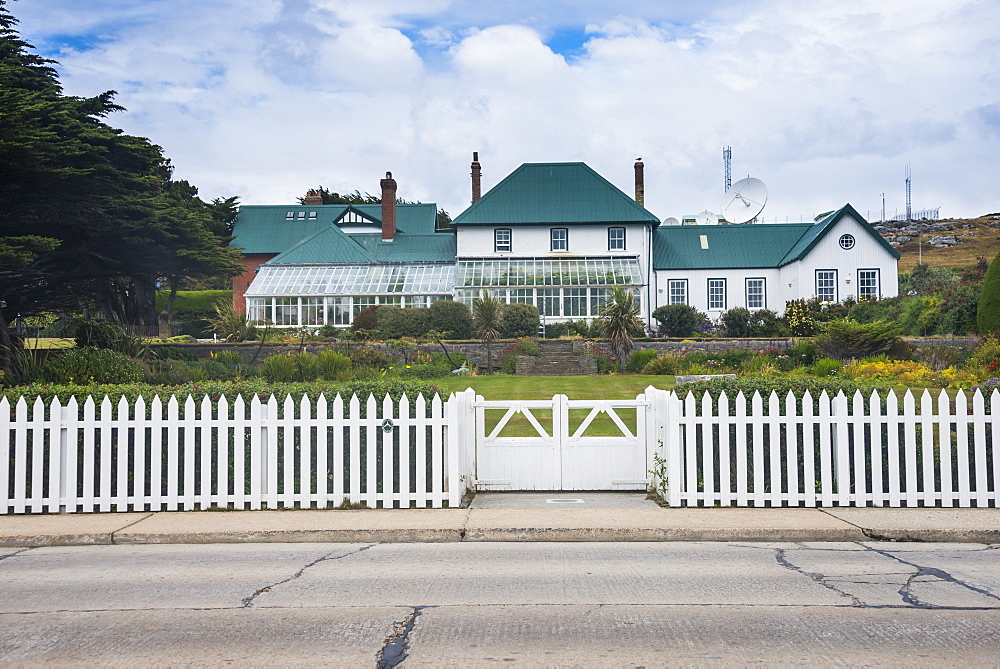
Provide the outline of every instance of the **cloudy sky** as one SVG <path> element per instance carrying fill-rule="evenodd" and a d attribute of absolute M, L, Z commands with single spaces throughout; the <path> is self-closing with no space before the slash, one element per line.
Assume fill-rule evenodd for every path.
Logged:
<path fill-rule="evenodd" d="M 752 174 L 770 189 L 765 218 L 794 221 L 849 203 L 873 219 L 880 218 L 883 192 L 888 215 L 905 210 L 904 169 L 910 164 L 914 209 L 940 206 L 943 216 L 973 216 L 1000 210 L 1000 3 L 995 0 L 231 0 L 17 0 L 8 4 L 25 39 L 56 60 L 67 94 L 88 96 L 113 88 L 128 111 L 110 117 L 110 123 L 162 145 L 176 167 L 175 175 L 198 185 L 204 198 L 238 195 L 243 203 L 288 203 L 315 184 L 339 191 L 377 192 L 379 177 L 392 170 L 402 198 L 437 203 L 455 215 L 468 206 L 470 154 L 479 151 L 487 189 L 523 162 L 584 161 L 626 192 L 632 193 L 633 161 L 641 155 L 646 165 L 646 206 L 661 218 L 720 209 L 723 191 L 722 147 L 731 145 L 733 181 Z"/>

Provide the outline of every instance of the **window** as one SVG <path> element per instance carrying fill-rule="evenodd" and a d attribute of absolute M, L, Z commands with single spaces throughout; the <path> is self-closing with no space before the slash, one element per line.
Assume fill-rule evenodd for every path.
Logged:
<path fill-rule="evenodd" d="M 275 307 L 274 324 L 280 326 L 295 326 L 299 325 L 298 309 L 298 298 L 293 297 L 291 298 L 275 298 Z"/>
<path fill-rule="evenodd" d="M 310 211 L 308 214 L 308 218 L 311 219 L 316 219 L 317 217 L 317 212 L 315 211 Z"/>
<path fill-rule="evenodd" d="M 592 317 L 596 317 L 600 315 L 601 311 L 608 299 L 608 290 L 601 288 L 590 288 L 590 314 Z"/>
<path fill-rule="evenodd" d="M 839 244 L 843 249 L 848 250 L 852 248 L 855 244 L 855 238 L 850 234 L 843 234 L 839 239 Z"/>
<path fill-rule="evenodd" d="M 301 325 L 310 326 L 315 326 L 324 324 L 324 298 L 320 297 L 302 297 L 301 302 L 302 320 Z"/>
<path fill-rule="evenodd" d="M 819 301 L 833 303 L 837 302 L 837 270 L 816 270 L 816 296 Z"/>
<path fill-rule="evenodd" d="M 746 305 L 748 309 L 761 309 L 765 308 L 765 280 L 762 278 L 748 278 L 746 281 Z"/>
<path fill-rule="evenodd" d="M 880 296 L 879 275 L 880 273 L 878 269 L 858 269 L 858 300 L 865 300 L 876 299 Z"/>
<path fill-rule="evenodd" d="M 299 219 L 305 219 L 306 215 L 306 212 L 304 211 L 299 211 L 297 217 Z"/>
<path fill-rule="evenodd" d="M 564 298 L 563 303 L 563 315 L 567 317 L 583 317 L 587 315 L 587 288 L 564 288 L 563 291 Z"/>
<path fill-rule="evenodd" d="M 623 251 L 626 249 L 625 236 L 625 227 L 610 227 L 608 230 L 608 251 Z"/>
<path fill-rule="evenodd" d="M 326 305 L 326 322 L 331 324 L 343 326 L 350 325 L 351 319 L 350 302 L 350 298 L 346 297 L 328 297 Z"/>
<path fill-rule="evenodd" d="M 568 251 L 568 228 L 553 228 L 550 232 L 550 251 Z"/>
<path fill-rule="evenodd" d="M 708 279 L 708 310 L 724 310 L 726 307 L 726 279 Z"/>
<path fill-rule="evenodd" d="M 501 229 L 494 229 L 495 252 L 510 252 L 512 249 L 511 236 L 511 229 Z"/>
<path fill-rule="evenodd" d="M 668 304 L 687 304 L 688 299 L 687 295 L 688 284 L 687 280 L 679 279 L 677 280 L 668 280 Z"/>
<path fill-rule="evenodd" d="M 541 316 L 553 317 L 557 317 L 561 316 L 560 303 L 560 289 L 539 289 L 537 292 L 538 301 L 537 305 Z"/>
<path fill-rule="evenodd" d="M 295 211 L 287 211 L 286 214 L 286 220 L 289 219 L 293 219 L 295 215 Z"/>

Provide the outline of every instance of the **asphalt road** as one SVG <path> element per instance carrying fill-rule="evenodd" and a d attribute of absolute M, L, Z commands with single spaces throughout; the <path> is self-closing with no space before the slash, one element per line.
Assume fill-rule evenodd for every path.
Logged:
<path fill-rule="evenodd" d="M 93 546 L 0 550 L 0 664 L 200 665 L 455 666 L 551 665 L 564 666 L 657 666 L 675 664 L 841 664 L 953 666 L 1000 665 L 1000 548 L 973 544 L 453 543 L 445 544 L 270 544 Z"/>

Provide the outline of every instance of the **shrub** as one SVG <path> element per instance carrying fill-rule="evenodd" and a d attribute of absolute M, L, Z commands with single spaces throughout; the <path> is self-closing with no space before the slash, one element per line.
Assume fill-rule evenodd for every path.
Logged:
<path fill-rule="evenodd" d="M 990 264 L 984 276 L 982 288 L 977 309 L 977 325 L 979 333 L 986 334 L 1000 331 L 1000 259 L 1000 253 Z"/>
<path fill-rule="evenodd" d="M 429 308 L 428 319 L 429 329 L 437 332 L 442 338 L 453 339 L 471 339 L 474 333 L 471 310 L 465 304 L 449 300 L 439 300 L 432 303 Z"/>
<path fill-rule="evenodd" d="M 426 335 L 429 330 L 428 310 L 423 308 L 415 308 L 405 309 L 394 306 L 379 306 L 376 312 L 379 334 L 386 339 L 398 339 L 404 337 L 421 337 Z"/>
<path fill-rule="evenodd" d="M 658 356 L 649 362 L 642 368 L 641 373 L 645 375 L 675 375 L 679 373 L 684 363 L 682 359 L 672 354 L 666 353 Z"/>
<path fill-rule="evenodd" d="M 533 339 L 529 338 L 521 338 L 514 342 L 503 351 L 498 358 L 498 370 L 503 373 L 512 374 L 516 373 L 516 358 L 523 355 L 530 356 L 538 356 L 540 352 L 537 342 Z"/>
<path fill-rule="evenodd" d="M 721 377 L 714 379 L 698 381 L 678 386 L 676 390 L 679 396 L 685 397 L 691 392 L 699 401 L 706 392 L 715 399 L 724 391 L 729 399 L 730 407 L 733 407 L 738 393 L 743 392 L 749 406 L 753 396 L 757 391 L 761 394 L 766 408 L 771 392 L 776 393 L 782 408 L 789 391 L 801 402 L 802 395 L 808 390 L 815 401 L 824 390 L 832 397 L 843 391 L 849 398 L 859 390 L 868 398 L 873 390 L 888 390 L 891 386 L 885 383 L 876 381 L 846 381 L 840 378 L 834 379 L 810 379 L 774 377 L 769 378 L 757 377 Z"/>
<path fill-rule="evenodd" d="M 149 358 L 159 360 L 175 360 L 188 361 L 192 362 L 198 360 L 197 356 L 189 351 L 177 346 L 156 345 L 149 347 Z"/>
<path fill-rule="evenodd" d="M 332 350 L 325 350 L 316 354 L 316 368 L 318 378 L 330 381 L 348 381 L 352 376 L 352 364 L 350 358 L 347 356 Z"/>
<path fill-rule="evenodd" d="M 319 373 L 319 367 L 317 356 L 307 353 L 299 353 L 290 355 L 276 354 L 265 359 L 260 368 L 260 375 L 271 382 L 304 382 L 316 380 Z"/>
<path fill-rule="evenodd" d="M 855 361 L 850 363 L 843 368 L 842 374 L 852 379 L 892 381 L 908 385 L 930 385 L 934 383 L 935 374 L 932 370 L 918 362 L 904 361 L 891 361 L 887 360 Z"/>
<path fill-rule="evenodd" d="M 778 337 L 787 336 L 789 330 L 780 316 L 774 311 L 767 309 L 763 309 L 752 312 L 752 326 L 753 336 L 762 337 Z"/>
<path fill-rule="evenodd" d="M 724 334 L 729 337 L 741 338 L 754 336 L 754 330 L 753 317 L 750 311 L 743 307 L 735 307 L 722 314 L 721 318 Z"/>
<path fill-rule="evenodd" d="M 124 383 L 133 383 L 142 381 L 144 376 L 142 368 L 135 361 L 120 353 L 111 350 L 88 347 L 81 347 L 67 350 L 48 362 L 43 369 L 42 374 L 47 380 L 58 383 L 67 383 L 86 384 L 119 382 Z"/>
<path fill-rule="evenodd" d="M 502 311 L 499 330 L 501 338 L 535 337 L 539 330 L 539 312 L 537 307 L 529 304 L 511 303 Z"/>
<path fill-rule="evenodd" d="M 693 307 L 683 304 L 674 304 L 659 307 L 652 312 L 652 317 L 659 322 L 661 335 L 672 337 L 688 337 L 699 331 L 704 331 L 711 326 L 707 316 Z"/>
<path fill-rule="evenodd" d="M 816 348 L 812 341 L 807 339 L 801 339 L 796 341 L 789 351 L 789 357 L 793 358 L 798 365 L 811 365 L 817 358 L 817 353 Z"/>
<path fill-rule="evenodd" d="M 351 349 L 346 353 L 350 359 L 354 369 L 368 368 L 378 370 L 384 370 L 394 366 L 398 363 L 398 359 L 389 352 L 373 346 Z"/>
<path fill-rule="evenodd" d="M 227 341 L 238 342 L 256 339 L 256 328 L 246 315 L 238 312 L 231 300 L 220 299 L 214 303 L 214 316 L 208 318 L 209 328 L 219 337 Z"/>
<path fill-rule="evenodd" d="M 183 361 L 175 359 L 149 360 L 144 376 L 144 381 L 151 384 L 172 386 L 187 383 L 193 380 L 191 368 Z"/>
<path fill-rule="evenodd" d="M 327 323 L 318 328 L 317 334 L 321 337 L 328 339 L 333 339 L 343 334 L 343 328 L 339 328 L 335 325 L 331 323 Z"/>
<path fill-rule="evenodd" d="M 360 310 L 354 316 L 351 326 L 351 331 L 373 331 L 378 329 L 378 325 L 377 309 L 380 307 L 372 306 Z"/>
<path fill-rule="evenodd" d="M 90 347 L 118 352 L 130 357 L 141 357 L 145 352 L 145 346 L 139 338 L 129 333 L 125 326 L 117 322 L 104 320 L 80 319 L 75 322 L 75 339 L 77 347 Z"/>
<path fill-rule="evenodd" d="M 422 379 L 430 379 L 435 378 L 450 377 L 452 372 L 451 368 L 447 365 L 437 364 L 428 364 L 424 365 L 407 366 L 400 370 L 400 376 Z"/>
<path fill-rule="evenodd" d="M 231 367 L 243 364 L 243 359 L 238 352 L 230 350 L 221 350 L 210 354 L 210 357 L 220 363 L 228 367 Z"/>
<path fill-rule="evenodd" d="M 818 377 L 826 377 L 835 375 L 843 366 L 843 361 L 828 358 L 822 358 L 815 361 L 809 369 L 810 373 Z"/>
<path fill-rule="evenodd" d="M 220 380 L 234 377 L 234 372 L 230 366 L 224 364 L 213 358 L 204 359 L 194 363 L 193 368 L 200 369 L 204 372 L 206 379 Z"/>
<path fill-rule="evenodd" d="M 840 359 L 860 358 L 885 352 L 895 343 L 899 336 L 899 328 L 887 322 L 880 321 L 864 324 L 844 319 L 837 319 L 827 323 L 825 331 L 813 339 L 817 350 L 822 356 Z"/>
<path fill-rule="evenodd" d="M 651 349 L 633 351 L 626 362 L 625 371 L 628 373 L 637 374 L 641 372 L 650 362 L 658 357 L 658 352 Z"/>
<path fill-rule="evenodd" d="M 746 375 L 774 376 L 779 370 L 774 360 L 771 356 L 764 354 L 758 354 L 748 358 L 740 367 L 739 374 Z"/>
<path fill-rule="evenodd" d="M 790 333 L 794 336 L 811 336 L 815 334 L 818 328 L 815 318 L 804 300 L 799 299 L 786 302 L 785 312 L 783 318 L 784 322 Z"/>

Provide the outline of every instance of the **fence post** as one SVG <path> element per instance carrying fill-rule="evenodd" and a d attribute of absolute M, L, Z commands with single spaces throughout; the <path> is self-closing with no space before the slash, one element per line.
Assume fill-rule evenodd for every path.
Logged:
<path fill-rule="evenodd" d="M 665 453 L 667 481 L 665 481 L 668 503 L 672 507 L 679 507 L 681 503 L 683 472 L 681 465 L 681 450 L 682 446 L 681 427 L 681 401 L 678 395 L 673 391 L 669 391 L 665 399 L 664 426 L 664 440 L 662 448 Z"/>

